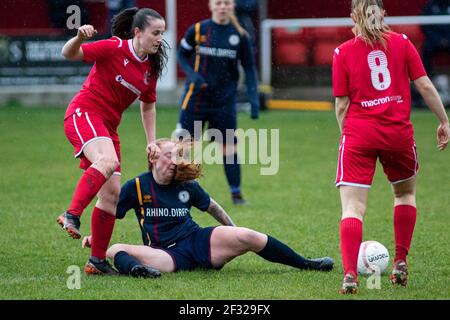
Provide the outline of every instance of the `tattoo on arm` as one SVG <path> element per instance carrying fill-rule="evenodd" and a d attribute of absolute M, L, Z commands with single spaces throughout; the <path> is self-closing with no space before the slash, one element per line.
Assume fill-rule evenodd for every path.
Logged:
<path fill-rule="evenodd" d="M 230 226 L 235 226 L 234 222 L 232 220 L 222 207 L 213 199 L 211 197 L 210 202 L 210 204 L 207 210 L 207 212 L 219 222 L 223 225 Z"/>

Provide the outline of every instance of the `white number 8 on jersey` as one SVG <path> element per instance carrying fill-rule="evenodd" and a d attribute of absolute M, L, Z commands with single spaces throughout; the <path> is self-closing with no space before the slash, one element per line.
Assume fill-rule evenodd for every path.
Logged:
<path fill-rule="evenodd" d="M 380 91 L 385 90 L 390 86 L 391 82 L 391 78 L 390 73 L 387 67 L 388 63 L 385 53 L 379 50 L 375 50 L 370 52 L 368 56 L 368 64 L 371 71 L 371 78 L 372 84 L 374 88 Z M 379 63 L 377 63 L 377 58 L 378 60 Z"/>

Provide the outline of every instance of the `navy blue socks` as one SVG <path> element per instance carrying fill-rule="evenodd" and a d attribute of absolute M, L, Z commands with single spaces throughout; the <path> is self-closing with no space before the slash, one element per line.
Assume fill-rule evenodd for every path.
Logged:
<path fill-rule="evenodd" d="M 134 266 L 142 264 L 140 262 L 126 252 L 124 251 L 119 251 L 114 257 L 114 265 L 119 272 L 119 273 L 128 275 L 131 271 Z"/>
<path fill-rule="evenodd" d="M 238 162 L 238 158 L 237 153 L 227 156 L 224 155 L 223 158 L 224 168 L 226 177 L 232 193 L 240 193 L 241 174 L 240 165 Z"/>
<path fill-rule="evenodd" d="M 309 260 L 305 258 L 298 254 L 289 247 L 283 243 L 276 239 L 268 235 L 268 240 L 266 245 L 260 252 L 256 253 L 263 258 L 271 262 L 279 263 L 302 269 L 307 269 Z"/>

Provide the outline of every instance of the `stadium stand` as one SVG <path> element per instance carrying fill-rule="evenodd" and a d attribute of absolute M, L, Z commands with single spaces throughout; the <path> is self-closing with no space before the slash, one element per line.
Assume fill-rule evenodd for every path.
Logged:
<path fill-rule="evenodd" d="M 277 28 L 273 30 L 273 53 L 274 63 L 277 65 L 308 65 L 308 46 L 309 38 L 304 28 L 300 28 L 292 30 L 287 28 Z"/>
<path fill-rule="evenodd" d="M 328 66 L 332 64 L 333 50 L 343 42 L 351 38 L 352 34 L 350 28 L 346 27 L 345 28 L 327 27 L 322 27 L 320 28 L 311 28 L 310 32 L 311 46 L 313 53 L 313 61 L 314 65 L 321 66 Z"/>

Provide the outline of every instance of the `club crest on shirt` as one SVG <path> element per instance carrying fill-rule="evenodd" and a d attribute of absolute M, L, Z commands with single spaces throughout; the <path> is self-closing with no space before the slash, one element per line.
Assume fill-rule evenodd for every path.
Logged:
<path fill-rule="evenodd" d="M 234 46 L 239 44 L 240 40 L 238 35 L 233 34 L 233 36 L 232 34 L 229 38 L 229 43 Z"/>
<path fill-rule="evenodd" d="M 188 192 L 189 191 L 184 190 L 182 191 L 180 191 L 178 195 L 179 200 L 184 203 L 188 202 L 190 198 L 190 196 Z"/>
<path fill-rule="evenodd" d="M 144 74 L 144 84 L 147 85 L 150 83 L 151 73 L 147 70 Z"/>

